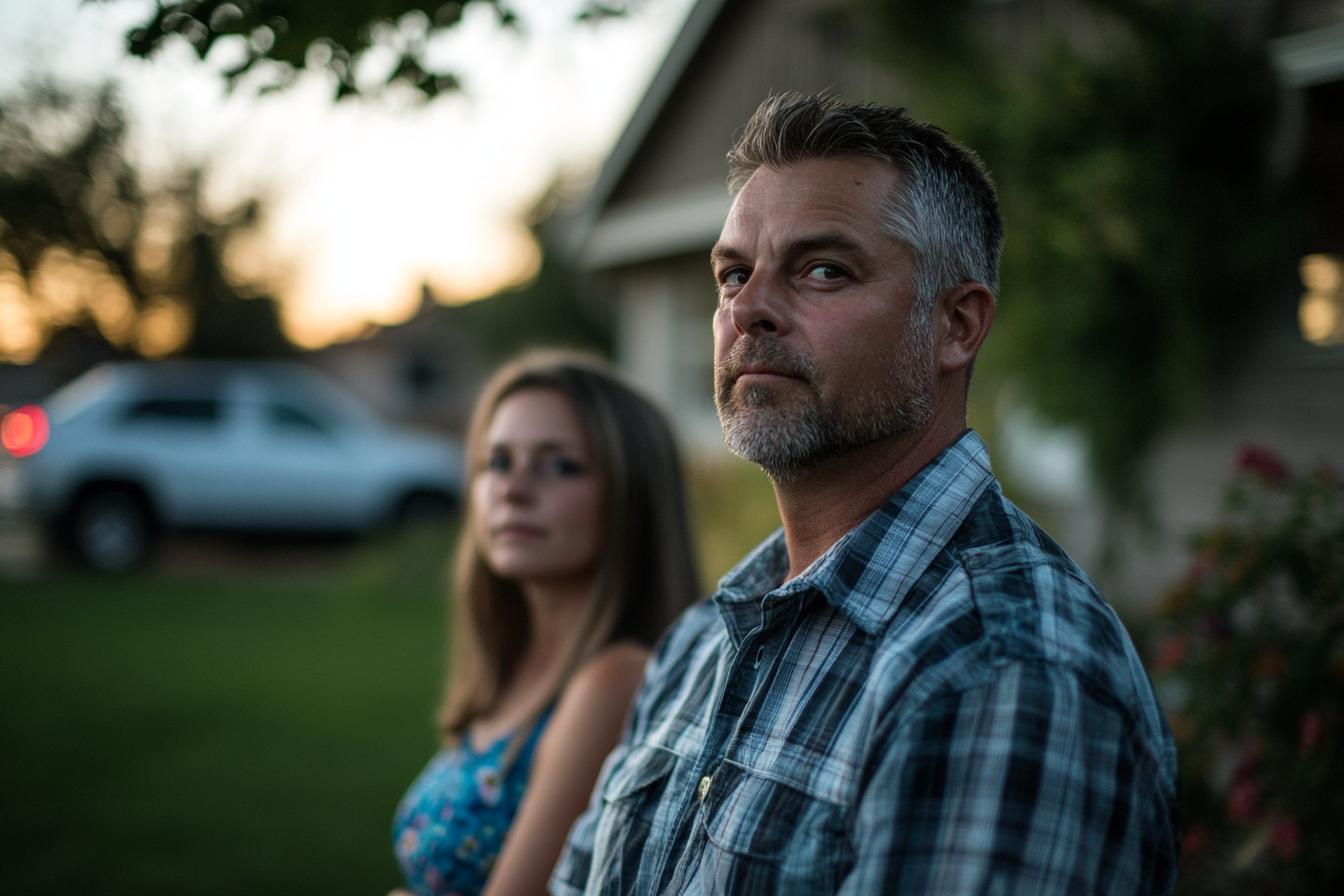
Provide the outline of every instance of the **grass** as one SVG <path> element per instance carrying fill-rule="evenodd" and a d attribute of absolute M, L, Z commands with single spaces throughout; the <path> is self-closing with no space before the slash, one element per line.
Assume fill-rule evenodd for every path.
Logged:
<path fill-rule="evenodd" d="M 400 881 L 390 850 L 390 816 L 404 788 L 436 748 L 430 721 L 443 669 L 444 617 L 440 572 L 450 533 L 425 530 L 360 548 L 339 573 L 299 579 L 279 578 L 55 575 L 27 581 L 0 581 L 0 806 L 0 893 L 382 894 Z"/>
<path fill-rule="evenodd" d="M 702 591 L 707 594 L 713 591 L 719 578 L 735 566 L 747 552 L 781 525 L 772 485 L 756 465 L 733 458 L 701 463 L 692 467 L 689 477 L 690 504 L 701 569 Z"/>
<path fill-rule="evenodd" d="M 209 574 L 149 572 L 113 577 L 66 573 L 0 584 L 0 894 L 306 894 L 379 896 L 401 882 L 390 849 L 390 819 L 398 799 L 437 746 L 431 719 L 441 686 L 445 638 L 443 571 L 454 532 L 423 529 L 361 545 L 329 571 L 305 576 L 234 572 Z M 769 483 L 754 466 L 740 462 L 692 470 L 692 502 L 706 590 L 779 522 Z"/>

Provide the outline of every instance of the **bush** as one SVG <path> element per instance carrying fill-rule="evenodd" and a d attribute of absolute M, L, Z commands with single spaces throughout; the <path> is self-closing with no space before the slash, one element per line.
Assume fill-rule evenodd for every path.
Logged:
<path fill-rule="evenodd" d="M 1194 561 L 1183 580 L 1165 597 L 1151 671 L 1175 735 L 1180 759 L 1184 837 L 1180 893 L 1315 894 L 1340 890 L 1344 876 L 1344 766 L 1339 751 L 1344 690 L 1344 481 L 1329 467 L 1296 476 L 1283 461 L 1263 449 L 1245 448 L 1227 495 L 1223 521 L 1196 540 Z"/>

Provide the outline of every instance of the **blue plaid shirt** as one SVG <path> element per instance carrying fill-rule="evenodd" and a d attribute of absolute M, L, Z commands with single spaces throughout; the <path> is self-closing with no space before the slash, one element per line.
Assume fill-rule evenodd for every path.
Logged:
<path fill-rule="evenodd" d="M 1173 886 L 1179 847 L 1175 747 L 1147 677 L 1122 626 L 1084 573 L 999 491 L 982 440 L 970 431 L 797 578 L 781 586 L 789 565 L 782 533 L 773 535 L 723 579 L 713 599 L 691 608 L 667 634 L 651 662 L 624 737 L 605 765 L 590 808 L 577 822 L 550 883 L 553 894 L 1031 894 L 1166 894 Z"/>

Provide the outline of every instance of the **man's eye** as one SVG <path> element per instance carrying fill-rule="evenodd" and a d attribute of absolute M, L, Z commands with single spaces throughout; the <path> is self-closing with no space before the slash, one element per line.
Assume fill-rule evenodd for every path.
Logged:
<path fill-rule="evenodd" d="M 821 281 L 831 281 L 843 278 L 846 274 L 840 267 L 830 264 L 817 264 L 808 269 L 807 276 L 809 279 Z"/>
<path fill-rule="evenodd" d="M 739 269 L 735 269 L 726 273 L 722 278 L 722 282 L 724 286 L 729 286 L 740 287 L 746 285 L 750 275 L 749 271 Z"/>

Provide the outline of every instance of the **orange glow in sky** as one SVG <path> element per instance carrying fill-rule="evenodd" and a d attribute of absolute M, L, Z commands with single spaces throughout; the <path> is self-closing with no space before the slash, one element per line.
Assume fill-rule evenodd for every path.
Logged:
<path fill-rule="evenodd" d="M 119 82 L 132 124 L 132 152 L 143 170 L 163 174 L 202 160 L 209 165 L 207 197 L 223 208 L 255 194 L 264 202 L 265 223 L 259 236 L 232 247 L 225 260 L 230 269 L 279 296 L 286 329 L 301 344 L 313 346 L 359 333 L 370 321 L 384 325 L 406 319 L 418 305 L 422 282 L 448 301 L 468 301 L 529 278 L 539 264 L 539 253 L 521 219 L 559 173 L 581 180 L 592 175 L 623 127 L 690 6 L 688 0 L 651 0 L 629 19 L 588 26 L 571 21 L 578 3 L 530 0 L 515 3 L 528 30 L 522 35 L 499 31 L 489 10 L 470 7 L 462 25 L 431 45 L 431 55 L 461 73 L 467 92 L 419 105 L 406 95 L 333 103 L 327 83 L 308 77 L 288 91 L 259 97 L 244 88 L 227 97 L 215 72 L 229 63 L 230 46 L 221 41 L 203 66 L 183 43 L 147 62 L 123 57 L 122 36 L 130 25 L 144 20 L 153 0 L 82 4 L 75 0 L 0 0 L 0 95 L 39 75 L 90 86 L 110 77 Z"/>

